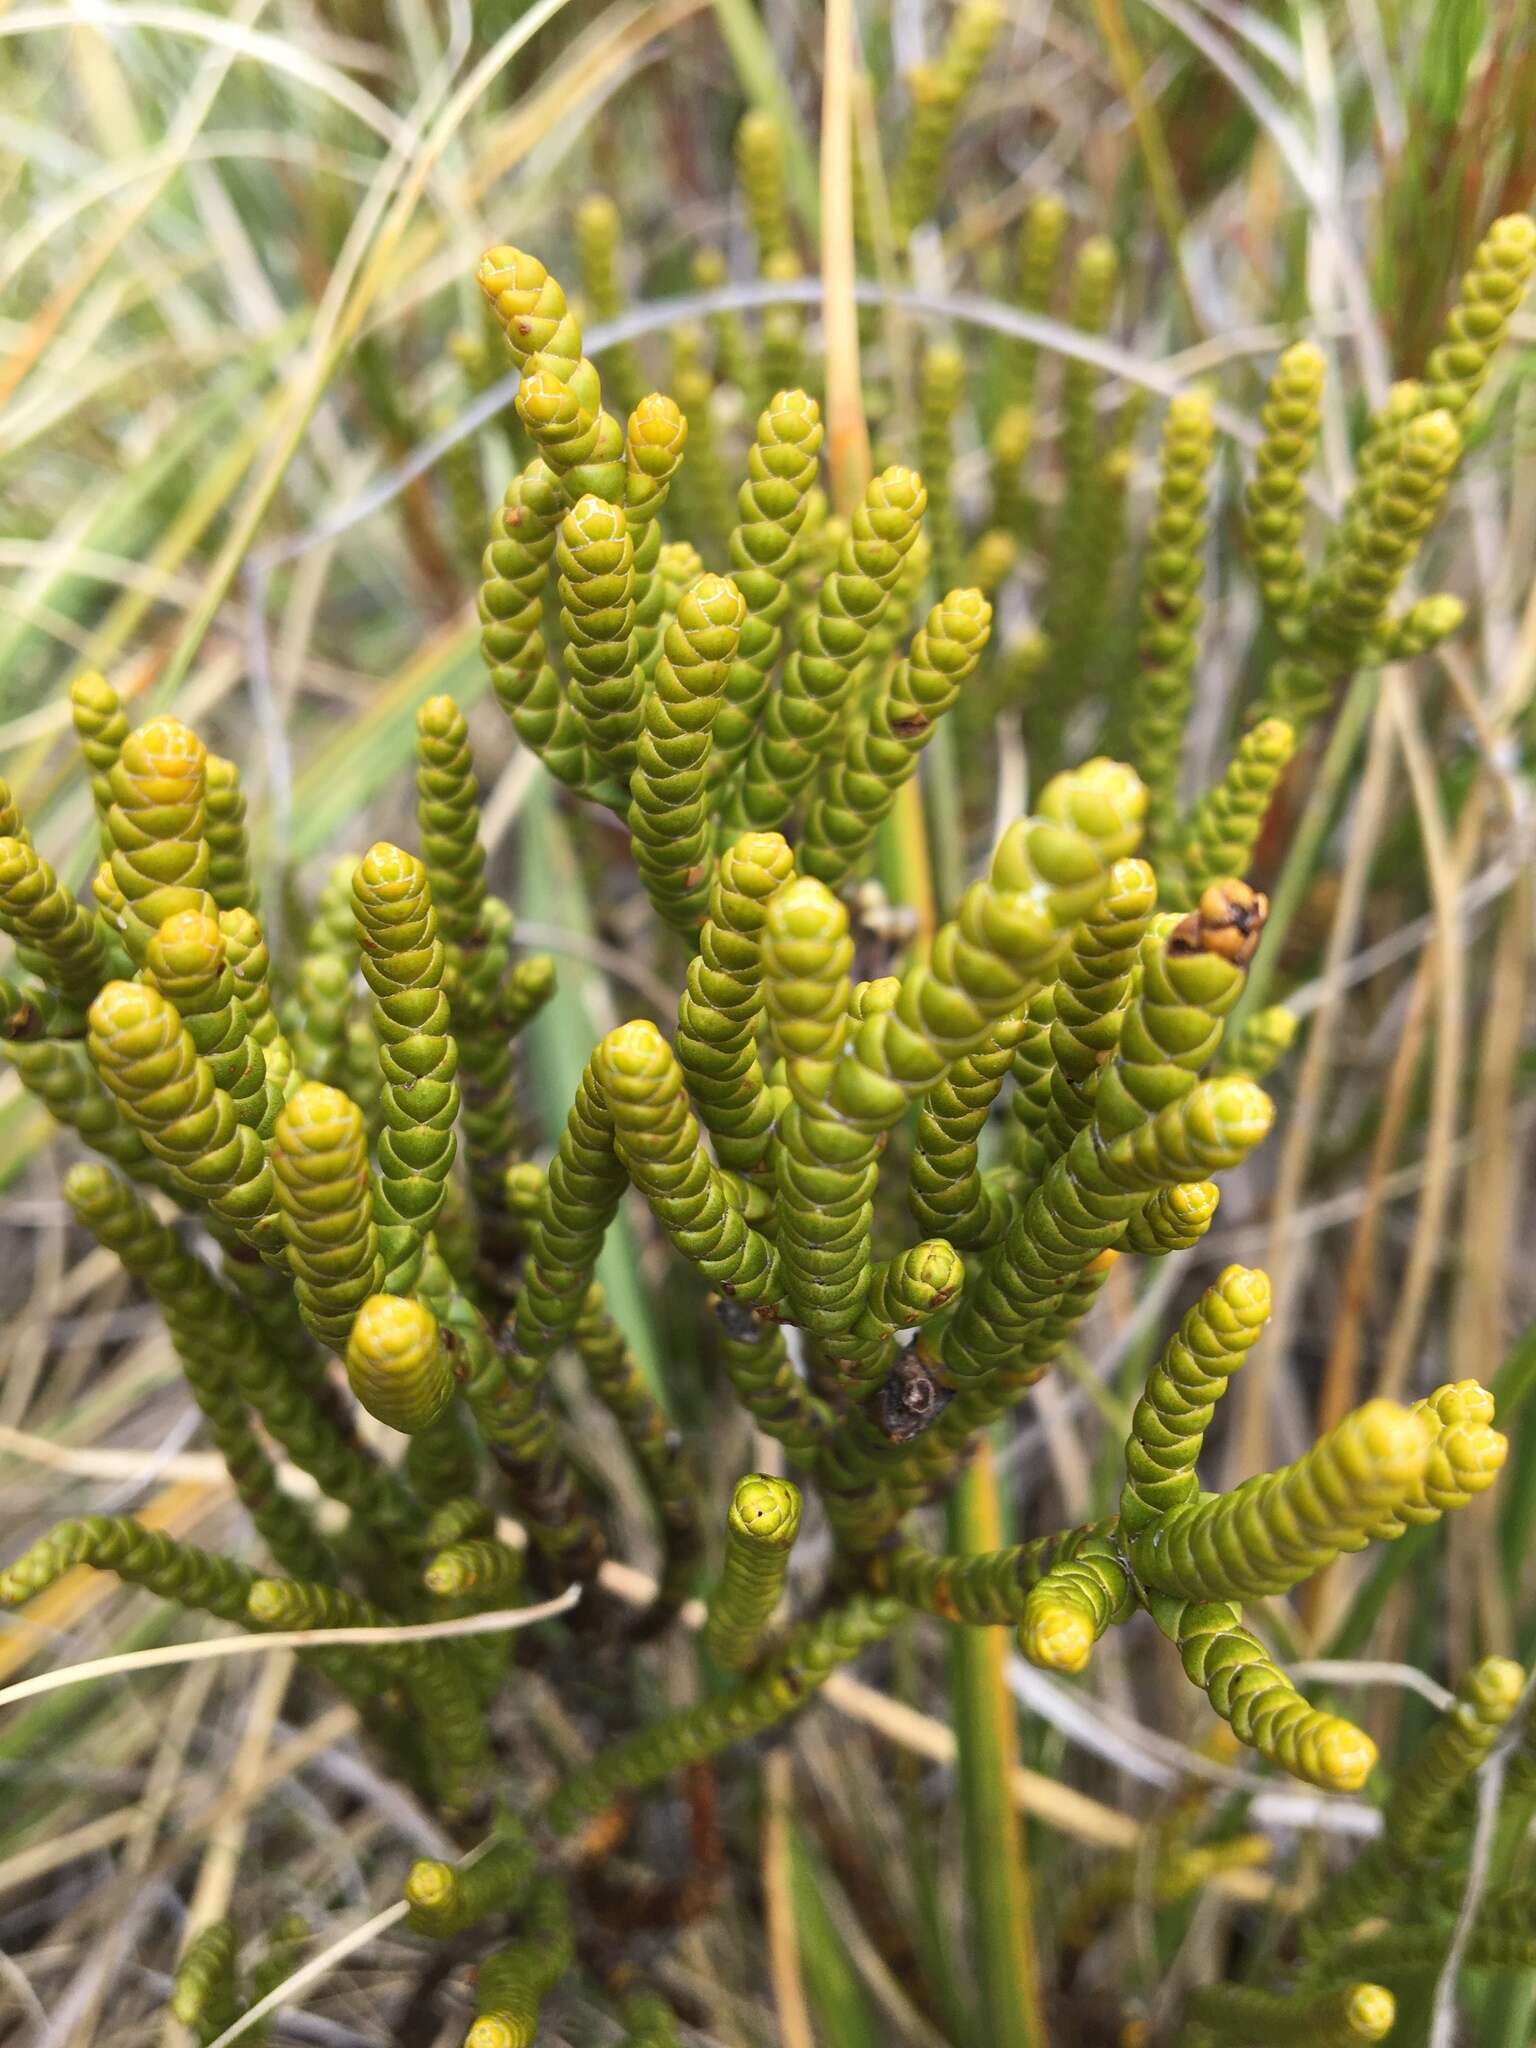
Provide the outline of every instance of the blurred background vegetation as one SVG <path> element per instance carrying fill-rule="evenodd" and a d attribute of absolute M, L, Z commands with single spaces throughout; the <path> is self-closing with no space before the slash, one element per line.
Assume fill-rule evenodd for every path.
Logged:
<path fill-rule="evenodd" d="M 533 1105 L 555 1125 L 594 1035 L 623 1014 L 666 1014 L 622 840 L 566 807 L 487 698 L 473 603 L 486 524 L 523 446 L 472 273 L 483 248 L 511 239 L 577 288 L 577 207 L 602 190 L 620 210 L 619 271 L 647 381 L 671 388 L 679 297 L 720 326 L 755 274 L 732 148 L 744 111 L 775 118 L 805 273 L 816 275 L 823 17 L 797 0 L 244 1 L 208 11 L 166 0 L 74 7 L 0 7 L 0 764 L 64 875 L 80 884 L 96 858 L 88 794 L 73 767 L 66 685 L 83 666 L 105 669 L 136 717 L 171 708 L 242 765 L 267 905 L 299 932 L 333 858 L 407 823 L 415 709 L 447 690 L 472 714 L 496 882 L 563 977 L 533 1036 Z M 1519 316 L 1423 572 L 1469 608 L 1462 632 L 1409 669 L 1365 673 L 1290 773 L 1259 852 L 1277 915 L 1248 1003 L 1284 997 L 1304 1029 L 1276 1080 L 1278 1135 L 1233 1184 L 1199 1252 L 1107 1293 L 1083 1340 L 996 1453 L 1005 1531 L 1086 1518 L 1113 1496 L 1128 1402 L 1174 1313 L 1227 1258 L 1261 1262 L 1276 1280 L 1276 1322 L 1234 1396 L 1215 1457 L 1229 1478 L 1296 1451 L 1358 1399 L 1472 1374 L 1499 1386 L 1516 1453 L 1496 1493 L 1423 1541 L 1328 1575 L 1300 1607 L 1266 1616 L 1283 1651 L 1336 1662 L 1325 1678 L 1392 1757 L 1429 1722 L 1418 1673 L 1444 1678 L 1487 1649 L 1536 1658 L 1536 1466 L 1519 1408 L 1536 1368 L 1531 1233 L 1532 699 L 1536 691 L 1536 321 Z M 1080 678 L 1090 739 L 1133 679 L 1136 547 L 1154 486 L 1158 398 L 1197 377 L 1217 396 L 1221 440 L 1190 755 L 1202 787 L 1271 648 L 1235 538 L 1243 466 L 1274 355 L 1304 333 L 1329 354 L 1318 519 L 1343 499 L 1353 446 L 1389 378 L 1421 370 L 1479 234 L 1536 188 L 1536 22 L 1524 0 L 1007 0 L 1002 30 L 953 135 L 934 222 L 871 249 L 863 370 L 879 451 L 920 461 L 918 366 L 924 340 L 953 340 L 965 358 L 952 491 L 967 532 L 984 529 L 988 446 L 1006 391 L 1020 221 L 1041 191 L 1066 203 L 1069 249 L 1108 234 L 1121 274 L 1091 399 L 1125 451 L 1126 548 L 1092 530 L 1075 558 L 1094 623 Z M 434 1831 L 348 1747 L 346 1723 L 296 1712 L 284 1663 L 263 1658 L 68 1691 L 0 1721 L 0 2040 L 155 2042 L 183 1915 L 238 1886 L 254 1925 L 300 1905 L 323 1941 L 389 1899 Z M 955 1799 L 951 1727 L 988 1708 L 988 1681 L 914 1625 L 880 1694 L 849 1688 L 797 1728 L 756 1789 L 695 1786 L 680 1855 L 699 1881 L 664 1976 L 701 2041 L 929 2045 L 995 2041 L 959 1929 L 988 1867 L 975 1798 Z M 1184 1989 L 1282 1940 L 1285 1906 L 1360 1812 L 1236 1772 L 1175 1666 L 1139 1640 L 1106 1640 L 1089 1678 L 1069 1686 L 1010 1660 L 1034 1917 L 1055 2040 L 1155 2040 Z M 230 1496 L 201 1450 L 167 1339 L 111 1260 L 71 1235 L 44 1116 L 0 1079 L 4 1231 L 0 1548 L 65 1513 L 130 1509 L 205 1541 L 228 1533 Z M 1001 650 L 959 741 L 932 753 L 923 796 L 940 895 L 969 871 L 1031 784 L 1031 695 Z M 437 2039 L 415 1948 L 386 1934 L 333 1972 L 276 2036 L 343 2047 Z M 865 193 L 881 193 L 910 118 L 908 77 L 943 43 L 947 8 L 863 5 L 853 135 Z M 659 1247 L 635 1230 L 603 1270 L 618 1312 L 680 1419 L 699 1414 L 693 1304 L 655 1286 Z M 0 1683 L 42 1649 L 75 1658 L 152 1641 L 171 1624 L 151 1602 L 92 1580 L 0 1632 Z M 1530 1972 L 1466 1972 L 1459 2023 L 1409 2001 L 1397 2038 L 1524 2048 L 1536 2019 Z M 1062 570 L 1027 542 L 998 583 L 999 650 L 1027 639 Z M 1045 308 L 1036 440 L 1055 447 L 1067 306 Z M 1231 1849 L 1220 1883 L 1182 1882 L 1165 1846 L 1193 1830 Z M 712 412 L 730 475 L 751 422 L 726 389 Z M 535 1683 L 530 1711 L 555 1749 L 571 1735 Z M 1049 457 L 1030 471 L 1048 513 L 1062 485 Z M 808 383 L 821 374 L 816 305 L 803 336 Z M 578 2010 L 571 2041 L 611 2038 Z"/>

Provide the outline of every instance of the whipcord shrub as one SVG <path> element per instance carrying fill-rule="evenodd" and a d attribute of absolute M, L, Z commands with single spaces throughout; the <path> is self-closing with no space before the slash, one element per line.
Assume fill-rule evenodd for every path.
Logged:
<path fill-rule="evenodd" d="M 562 1129 L 531 1133 L 518 1104 L 519 1037 L 556 985 L 487 881 L 468 725 L 447 697 L 419 713 L 415 849 L 382 842 L 336 868 L 295 962 L 268 959 L 237 774 L 172 717 L 131 725 L 102 677 L 80 677 L 72 705 L 104 851 L 88 907 L 65 888 L 0 790 L 0 914 L 21 974 L 4 988 L 5 1049 L 22 1080 L 93 1153 L 67 1175 L 71 1211 L 155 1300 L 263 1559 L 209 1554 L 123 1516 L 62 1522 L 0 1572 L 0 1600 L 19 1606 L 83 1564 L 247 1628 L 356 1628 L 498 1609 L 575 1586 L 581 1601 L 531 1655 L 613 1637 L 610 1506 L 565 1422 L 553 1368 L 568 1354 L 616 1425 L 653 1512 L 662 1565 L 629 1660 L 704 1596 L 702 1681 L 693 1704 L 644 1712 L 636 1686 L 609 1741 L 536 1797 L 506 1773 L 499 1744 L 522 1683 L 501 1635 L 315 1650 L 315 1673 L 354 1703 L 376 1755 L 474 1855 L 416 1864 L 404 1887 L 413 1932 L 478 1949 L 476 2048 L 526 2043 L 569 1971 L 587 1972 L 635 2043 L 672 2039 L 675 2020 L 629 1956 L 593 1939 L 584 1885 L 631 1800 L 777 1722 L 915 1611 L 952 1627 L 1009 1626 L 1034 1665 L 1076 1674 L 1108 1628 L 1147 1614 L 1238 1743 L 1320 1788 L 1356 1791 L 1376 1761 L 1366 1734 L 1301 1694 L 1242 1613 L 1371 1542 L 1391 1542 L 1486 1490 L 1505 1457 L 1489 1394 L 1470 1380 L 1349 1413 L 1297 1461 L 1217 1495 L 1200 1487 L 1201 1441 L 1270 1311 L 1266 1275 L 1231 1264 L 1185 1307 L 1134 1408 L 1118 1515 L 979 1555 L 937 1554 L 909 1526 L 1071 1343 L 1118 1262 L 1189 1250 L 1211 1226 L 1220 1185 L 1269 1135 L 1274 1108 L 1259 1082 L 1294 1034 L 1284 1010 L 1262 1011 L 1224 1043 L 1268 909 L 1244 871 L 1295 747 L 1359 667 L 1421 650 L 1460 621 L 1453 598 L 1392 605 L 1459 457 L 1464 422 L 1536 255 L 1536 230 L 1517 216 L 1490 231 L 1422 384 L 1399 386 L 1365 442 L 1357 487 L 1321 561 L 1306 550 L 1302 496 L 1317 434 L 1322 356 L 1300 342 L 1276 364 L 1242 521 L 1275 652 L 1229 766 L 1193 804 L 1181 800 L 1214 427 L 1198 391 L 1167 408 L 1128 689 L 1089 690 L 1103 619 L 1082 569 L 1086 534 L 1114 530 L 1129 421 L 1101 428 L 1080 365 L 1063 386 L 1062 476 L 1042 630 L 997 657 L 991 600 L 1044 516 L 1024 486 L 1035 362 L 1021 347 L 990 443 L 992 511 L 962 582 L 948 432 L 966 364 L 934 348 L 921 374 L 923 473 L 895 460 L 836 518 L 819 487 L 820 408 L 800 387 L 801 316 L 715 330 L 716 362 L 761 403 L 732 520 L 718 518 L 699 406 L 646 390 L 632 351 L 613 358 L 614 414 L 561 284 L 525 251 L 489 251 L 478 280 L 516 369 L 526 460 L 493 518 L 480 593 L 483 651 L 499 706 L 559 786 L 620 822 L 680 985 L 675 1012 L 621 1023 L 594 1046 Z M 1190 2041 L 1380 2040 L 1394 2001 L 1369 1975 L 1429 1967 L 1446 1944 L 1469 1839 L 1468 1786 L 1520 1698 L 1519 1669 L 1485 1659 L 1391 1788 L 1382 1838 L 1326 1886 L 1264 1983 L 1196 1994 Z M 1023 683 L 1038 793 L 933 931 L 873 962 L 860 885 L 943 721 Z M 722 1531 L 700 1506 L 719 1486 L 674 1434 L 594 1278 L 606 1234 L 633 1189 L 695 1295 L 702 1356 L 787 1471 L 739 1475 Z M 175 2011 L 210 2041 L 284 1975 L 298 1935 L 281 1927 L 253 1968 L 225 1923 L 198 1933 L 176 1976 Z M 977 7 L 923 95 L 894 201 L 904 231 L 924 218 L 954 107 L 987 48 Z M 795 266 L 770 135 L 748 122 L 739 159 L 765 276 Z M 1177 1899 L 1247 1852 L 1169 1827 L 1153 1873 L 1159 1897 Z M 1536 1956 L 1536 1922 L 1509 1886 L 1488 1892 L 1470 1940 L 1488 1958 Z M 1021 243 L 1020 300 L 1047 302 L 1063 224 L 1041 201 Z M 613 308 L 615 211 L 585 210 L 579 248 L 594 308 Z M 1116 283 L 1112 248 L 1091 242 L 1076 257 L 1072 318 L 1101 327 Z M 830 1540 L 777 1622 L 801 1519 Z M 1110 1868 L 1068 1916 L 1083 1931 L 1138 1879 Z M 1132 756 L 1058 764 L 1098 716 Z M 322 1516 L 281 1482 L 285 1461 L 345 1512 Z M 398 1459 L 358 1427 L 355 1404 L 406 1439 Z M 1511 1770 L 1528 1813 L 1536 1771 Z"/>

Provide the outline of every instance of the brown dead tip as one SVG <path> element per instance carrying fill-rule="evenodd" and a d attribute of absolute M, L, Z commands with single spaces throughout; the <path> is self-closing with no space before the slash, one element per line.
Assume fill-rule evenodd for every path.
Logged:
<path fill-rule="evenodd" d="M 1183 919 L 1168 939 L 1168 951 L 1173 954 L 1212 953 L 1244 968 L 1254 955 L 1268 915 L 1269 898 L 1240 879 L 1230 878 L 1211 883 L 1202 893 L 1196 909 Z"/>

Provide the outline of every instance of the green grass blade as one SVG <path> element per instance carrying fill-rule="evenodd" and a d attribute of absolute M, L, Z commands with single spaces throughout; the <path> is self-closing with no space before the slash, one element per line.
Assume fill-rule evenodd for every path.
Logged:
<path fill-rule="evenodd" d="M 742 87 L 753 106 L 770 115 L 778 126 L 784 150 L 785 174 L 789 192 L 809 234 L 815 236 L 819 226 L 819 192 L 815 158 L 762 18 L 749 0 L 712 0 L 714 14 Z"/>
<path fill-rule="evenodd" d="M 955 1627 L 950 1632 L 950 1680 L 956 1733 L 963 1840 L 981 2010 L 975 2048 L 1044 2048 L 1047 2041 L 1034 1941 L 1025 1842 L 1010 1788 L 1017 1759 L 1016 1711 L 1003 1674 L 1009 1636 L 1004 1629 Z M 949 1546 L 967 1554 L 999 1547 L 1002 1533 L 996 1481 L 989 1447 L 983 1445 L 955 1488 L 949 1511 Z"/>

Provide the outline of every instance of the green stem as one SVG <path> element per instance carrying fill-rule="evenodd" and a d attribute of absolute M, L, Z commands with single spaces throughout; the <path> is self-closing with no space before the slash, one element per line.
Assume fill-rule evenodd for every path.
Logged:
<path fill-rule="evenodd" d="M 1347 1658 L 1360 1654 L 1383 1610 L 1392 1589 L 1412 1567 L 1422 1566 L 1427 1551 L 1437 1540 L 1437 1524 L 1412 1528 L 1386 1548 L 1361 1585 L 1336 1633 L 1317 1652 L 1327 1658 Z M 1536 1323 L 1532 1323 L 1516 1339 L 1491 1383 L 1500 1421 L 1507 1430 L 1536 1385 Z"/>
<path fill-rule="evenodd" d="M 534 1089 L 546 1133 L 558 1135 L 583 1073 L 586 1049 L 599 1034 L 588 1010 L 580 972 L 562 971 L 555 992 L 527 1029 Z M 542 778 L 530 792 L 522 813 L 523 906 L 571 932 L 578 942 L 593 935 L 591 916 L 569 840 L 561 828 L 547 781 Z M 654 1325 L 638 1275 L 637 1252 L 627 1219 L 620 1215 L 610 1228 L 595 1270 L 614 1320 L 631 1344 L 650 1390 L 667 1410 L 670 1406 Z"/>

